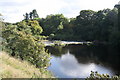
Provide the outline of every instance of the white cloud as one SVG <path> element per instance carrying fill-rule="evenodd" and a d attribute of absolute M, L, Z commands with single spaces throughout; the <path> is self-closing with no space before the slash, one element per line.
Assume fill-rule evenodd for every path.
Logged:
<path fill-rule="evenodd" d="M 22 20 L 23 18 L 23 14 L 26 14 L 24 13 L 32 11 L 32 9 L 36 9 L 37 10 L 40 17 L 46 17 L 46 15 L 53 14 L 62 13 L 67 17 L 74 17 L 78 15 L 79 15 L 80 10 L 86 9 L 97 10 L 103 9 L 106 8 L 111 8 L 111 9 L 113 8 L 115 4 L 117 4 L 119 0 L 0 0 L 0 13 L 2 13 L 5 17 L 5 21 L 13 22 Z"/>
<path fill-rule="evenodd" d="M 86 63 L 78 62 L 78 61 L 75 56 L 69 53 L 69 50 L 68 52 L 60 57 L 58 57 L 52 56 L 52 58 L 51 63 L 52 63 L 50 67 L 49 66 L 49 70 L 53 72 L 55 75 L 56 76 L 63 78 L 83 78 L 88 77 L 91 71 L 95 71 L 93 72 L 97 71 L 101 74 L 105 74 L 107 73 L 111 76 L 115 74 L 111 72 L 113 72 L 111 68 L 103 66 L 99 64 L 91 63 Z M 80 58 L 79 59 L 80 61 Z"/>
<path fill-rule="evenodd" d="M 113 75 L 111 70 L 110 69 L 94 63 L 86 63 L 88 64 L 79 63 L 75 57 L 71 54 L 69 52 L 66 54 L 62 55 L 61 59 L 60 57 L 59 60 L 59 64 L 58 62 L 59 66 L 57 70 L 59 72 L 63 72 L 61 73 L 69 77 L 74 78 L 80 78 L 78 77 L 82 78 L 81 77 L 83 78 L 88 77 L 91 71 L 95 71 L 93 72 L 97 71 L 101 74 L 105 74 L 108 73 L 109 75 Z M 54 67 L 56 67 L 55 65 Z"/>

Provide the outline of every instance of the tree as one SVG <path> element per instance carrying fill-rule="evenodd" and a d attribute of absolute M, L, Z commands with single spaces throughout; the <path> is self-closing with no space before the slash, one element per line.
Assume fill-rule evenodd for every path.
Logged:
<path fill-rule="evenodd" d="M 27 20 L 29 19 L 29 14 L 27 13 L 24 15 L 23 15 L 26 21 Z"/>
<path fill-rule="evenodd" d="M 38 18 L 39 18 L 39 14 L 38 16 L 37 12 L 35 8 L 32 12 L 33 16 L 33 19 Z"/>
<path fill-rule="evenodd" d="M 115 8 L 112 10 L 111 11 L 108 15 L 108 18 L 111 24 L 112 22 L 113 26 L 111 29 L 109 39 L 109 44 L 110 44 L 115 47 L 120 48 L 120 32 L 118 28 L 119 28 L 117 21 L 118 23 L 117 19 L 118 20 L 117 12 L 118 13 L 117 9 Z"/>
<path fill-rule="evenodd" d="M 31 10 L 33 11 L 28 14 L 27 12 L 24 16 L 23 14 L 25 20 L 27 20 L 32 19 L 30 20 L 39 18 L 39 14 L 38 16 L 37 12 L 35 8 L 34 10 Z"/>
<path fill-rule="evenodd" d="M 33 35 L 40 35 L 43 31 L 42 27 L 39 25 L 38 21 L 34 20 L 32 21 L 31 19 L 28 23 L 29 26 L 31 26 L 31 31 Z"/>
<path fill-rule="evenodd" d="M 40 40 L 35 37 L 32 32 L 30 33 L 32 34 L 28 33 L 25 32 L 29 30 L 26 29 L 30 29 L 29 31 L 32 31 L 31 28 L 29 28 L 30 26 L 26 28 L 23 28 L 19 29 L 20 24 L 19 26 L 19 24 L 15 25 L 11 24 L 6 25 L 8 26 L 3 27 L 2 33 L 2 37 L 4 40 L 4 42 L 5 50 L 9 52 L 9 54 L 15 57 L 18 57 L 23 60 L 27 60 L 28 61 L 40 68 L 47 68 L 49 65 L 50 56 L 45 50 L 44 46 L 40 41 Z M 23 24 L 25 22 L 21 22 L 22 25 Z M 27 26 L 27 23 L 26 24 Z"/>
<path fill-rule="evenodd" d="M 83 10 L 79 13 L 81 14 L 75 18 L 77 19 L 74 21 L 75 26 L 74 31 L 74 35 L 76 35 L 80 41 L 81 40 L 88 41 L 86 40 L 90 41 L 93 40 L 93 31 L 92 31 L 94 27 L 93 25 L 94 23 L 93 18 L 94 20 L 94 14 L 97 13 L 91 10 Z"/>
<path fill-rule="evenodd" d="M 63 14 L 57 14 L 55 15 L 48 15 L 45 19 L 41 19 L 40 22 L 40 23 L 42 26 L 44 31 L 43 34 L 49 36 L 51 34 L 55 34 L 60 30 L 64 28 L 64 24 L 68 23 L 68 19 L 63 16 Z"/>
<path fill-rule="evenodd" d="M 96 41 L 96 40 L 101 42 L 106 41 L 108 42 L 111 30 L 114 25 L 115 17 L 116 13 L 115 15 L 115 12 L 109 9 L 103 9 L 105 10 L 101 10 L 97 12 L 95 12 L 91 10 L 83 10 L 81 11 L 79 16 L 77 16 L 77 17 L 73 24 L 75 25 L 74 31 L 74 35 L 77 35 L 79 40 L 90 41 Z"/>
<path fill-rule="evenodd" d="M 33 13 L 31 12 L 28 14 L 30 15 L 30 19 L 33 19 Z"/>

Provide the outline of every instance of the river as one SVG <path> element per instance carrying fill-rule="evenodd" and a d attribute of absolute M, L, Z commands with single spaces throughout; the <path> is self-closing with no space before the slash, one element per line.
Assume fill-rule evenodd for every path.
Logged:
<path fill-rule="evenodd" d="M 46 49 L 51 53 L 52 59 L 50 60 L 51 66 L 48 67 L 48 71 L 49 70 L 53 73 L 55 77 L 62 78 L 85 78 L 89 76 L 91 72 L 92 71 L 96 71 L 101 74 L 106 74 L 106 73 L 112 76 L 113 75 L 120 75 L 120 71 L 119 67 L 120 61 L 120 56 L 118 51 L 113 49 L 112 47 L 112 49 L 107 46 L 103 45 L 90 45 L 74 44 L 76 45 L 70 44 L 72 45 L 62 46 L 57 46 L 51 47 L 53 46 L 47 46 Z"/>

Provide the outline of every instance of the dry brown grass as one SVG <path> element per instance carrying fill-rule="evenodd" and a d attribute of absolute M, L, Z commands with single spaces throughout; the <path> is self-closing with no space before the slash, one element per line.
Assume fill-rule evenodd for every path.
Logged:
<path fill-rule="evenodd" d="M 39 71 L 41 70 L 37 68 L 33 65 L 32 65 L 29 63 L 25 61 L 19 60 L 21 59 L 16 59 L 10 56 L 6 53 L 4 52 L 0 52 L 0 62 L 1 60 L 0 65 L 0 76 L 3 78 L 33 78 L 31 77 L 36 78 L 49 78 L 52 76 L 48 74 L 46 75 L 47 74 L 43 74 Z"/>

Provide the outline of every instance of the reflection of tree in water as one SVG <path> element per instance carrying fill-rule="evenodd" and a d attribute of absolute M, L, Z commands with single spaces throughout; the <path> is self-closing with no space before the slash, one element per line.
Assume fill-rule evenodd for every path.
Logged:
<path fill-rule="evenodd" d="M 107 46 L 103 45 L 98 45 L 100 46 L 96 45 L 89 46 L 85 45 L 81 45 L 77 46 L 71 45 L 73 46 L 69 46 L 70 52 L 71 54 L 75 54 L 74 55 L 77 59 L 79 63 L 84 63 L 95 62 L 93 63 L 104 65 L 109 67 L 109 66 L 116 70 L 117 71 L 116 73 L 120 74 L 120 67 L 119 69 L 120 65 L 119 66 L 120 62 L 120 51 L 117 51 L 120 49 L 112 48 L 111 46 L 111 48 Z"/>
<path fill-rule="evenodd" d="M 80 45 L 76 46 L 72 45 L 71 47 L 70 45 L 70 53 L 75 55 L 75 57 L 79 60 L 77 61 L 84 63 L 82 62 L 87 63 L 88 61 L 91 62 L 93 61 L 94 62 L 98 60 L 98 59 L 102 59 L 100 60 L 103 61 L 106 59 L 103 57 L 107 56 L 106 48 L 104 48 L 101 50 L 98 49 L 100 48 L 96 49 L 98 48 L 94 46 Z M 82 57 L 83 59 L 84 60 L 81 59 Z M 74 46 L 74 47 L 73 48 L 73 46 Z"/>
<path fill-rule="evenodd" d="M 98 45 L 100 46 L 96 45 L 90 45 L 92 46 L 83 45 L 68 45 L 70 46 L 62 47 L 58 47 L 56 48 L 52 47 L 48 47 L 48 48 L 50 52 L 51 53 L 56 56 L 63 56 L 61 55 L 67 53 L 68 49 L 69 51 L 69 52 L 75 56 L 79 63 L 87 63 L 92 62 L 98 64 L 100 64 L 104 66 L 105 64 L 106 68 L 108 65 L 108 67 L 112 67 L 115 71 L 118 71 L 115 73 L 120 74 L 120 67 L 119 69 L 120 65 L 119 66 L 120 62 L 120 52 L 118 47 L 118 49 L 114 49 L 114 48 L 103 45 Z"/>
<path fill-rule="evenodd" d="M 49 46 L 45 48 L 48 49 L 49 52 L 53 55 L 57 56 L 61 56 L 66 53 L 67 53 L 68 49 L 65 48 L 67 47 L 61 46 Z"/>

